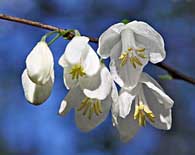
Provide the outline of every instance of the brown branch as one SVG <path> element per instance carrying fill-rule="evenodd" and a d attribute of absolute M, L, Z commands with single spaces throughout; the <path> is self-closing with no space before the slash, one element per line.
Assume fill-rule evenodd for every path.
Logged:
<path fill-rule="evenodd" d="M 45 29 L 52 31 L 58 31 L 62 30 L 63 32 L 63 29 L 58 28 L 54 26 L 48 25 L 42 23 L 29 20 L 21 18 L 18 18 L 16 17 L 3 14 L 0 14 L 0 18 L 5 20 L 12 21 L 25 24 L 28 25 L 40 28 Z"/>
<path fill-rule="evenodd" d="M 64 29 L 49 25 L 38 22 L 25 19 L 11 16 L 3 14 L 0 14 L 0 19 L 2 19 L 15 22 L 24 24 L 40 28 L 45 29 L 52 31 L 55 31 L 62 32 L 67 29 Z M 168 72 L 174 79 L 177 79 L 185 81 L 194 85 L 195 85 L 195 79 L 180 72 L 175 69 L 164 63 L 160 63 L 156 64 L 158 67 L 162 68 Z M 98 38 L 89 37 L 90 41 L 91 42 L 98 43 Z M 72 39 L 74 36 L 74 34 L 72 33 L 68 33 L 66 36 L 67 38 Z"/>
<path fill-rule="evenodd" d="M 20 23 L 27 25 L 28 25 L 44 29 L 52 31 L 63 32 L 65 30 L 67 29 L 65 29 L 59 28 L 54 26 L 45 24 L 38 22 L 34 21 L 21 18 L 16 17 L 3 14 L 0 14 L 0 19 L 2 19 L 15 22 Z M 98 39 L 97 38 L 89 37 L 91 42 L 98 43 Z M 72 39 L 73 36 L 74 38 L 74 33 L 70 33 L 72 32 L 69 33 L 65 36 L 70 39 Z"/>
<path fill-rule="evenodd" d="M 185 81 L 194 85 L 195 85 L 195 79 L 191 77 L 184 74 L 185 73 L 180 72 L 177 70 L 162 62 L 161 63 L 157 63 L 156 65 L 161 68 L 167 71 L 172 77 L 172 78 Z"/>

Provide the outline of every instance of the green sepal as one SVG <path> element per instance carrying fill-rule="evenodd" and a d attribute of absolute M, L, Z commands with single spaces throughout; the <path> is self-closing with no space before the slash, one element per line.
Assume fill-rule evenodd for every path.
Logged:
<path fill-rule="evenodd" d="M 125 24 L 129 24 L 127 23 L 131 22 L 127 19 L 123 19 L 121 22 Z"/>

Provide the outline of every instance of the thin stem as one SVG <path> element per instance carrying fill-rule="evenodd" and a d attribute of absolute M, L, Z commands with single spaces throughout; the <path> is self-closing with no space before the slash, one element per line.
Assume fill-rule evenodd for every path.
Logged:
<path fill-rule="evenodd" d="M 56 33 L 59 33 L 55 31 L 51 31 L 53 32 L 50 32 L 44 35 L 41 39 L 41 41 L 46 41 L 47 38 Z"/>
<path fill-rule="evenodd" d="M 24 24 L 40 28 L 45 29 L 52 31 L 62 32 L 62 33 L 67 29 L 62 29 L 57 27 L 45 24 L 38 22 L 25 19 L 11 16 L 3 14 L 0 14 L 0 19 L 6 20 L 10 21 Z M 160 63 L 156 64 L 158 67 L 162 68 L 168 72 L 174 79 L 177 79 L 185 81 L 194 85 L 195 85 L 195 79 L 182 73 L 175 69 L 164 63 Z M 68 33 L 67 33 L 65 37 L 70 40 L 74 37 L 74 33 L 70 33 L 72 32 Z M 89 37 L 90 41 L 90 42 L 97 43 L 98 43 L 98 38 Z"/>
<path fill-rule="evenodd" d="M 49 46 L 54 43 L 57 39 L 61 37 L 62 36 L 58 33 L 48 44 L 48 46 Z"/>

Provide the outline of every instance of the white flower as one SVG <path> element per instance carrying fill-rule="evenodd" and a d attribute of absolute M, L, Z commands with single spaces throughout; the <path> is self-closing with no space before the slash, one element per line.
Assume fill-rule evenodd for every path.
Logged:
<path fill-rule="evenodd" d="M 119 23 L 114 25 L 109 28 L 100 36 L 99 40 L 99 44 L 98 53 L 101 57 L 105 59 L 109 57 L 111 58 L 110 67 L 111 73 L 115 81 L 122 87 L 126 88 L 131 89 L 136 86 L 140 75 L 145 65 L 150 61 L 153 63 L 157 63 L 161 61 L 165 58 L 166 53 L 165 53 L 163 37 L 150 26 L 146 23 L 142 22 L 134 21 L 127 24 Z"/>
<path fill-rule="evenodd" d="M 117 96 L 116 93 L 117 93 L 117 89 L 113 81 L 112 81 L 110 73 L 106 67 L 102 66 L 101 68 L 95 76 L 97 77 L 95 81 L 92 77 L 92 79 L 88 85 L 90 86 L 93 83 L 98 83 L 96 89 L 82 89 L 79 85 L 72 87 L 62 102 L 60 107 L 59 112 L 60 115 L 64 115 L 69 112 L 71 108 L 75 108 L 75 120 L 77 125 L 80 130 L 87 132 L 91 130 L 97 126 L 106 119 L 106 118 L 109 113 L 111 105 L 114 99 L 115 101 Z"/>
<path fill-rule="evenodd" d="M 100 64 L 100 60 L 95 52 L 88 43 L 89 38 L 82 36 L 76 36 L 70 41 L 65 50 L 64 54 L 60 57 L 59 63 L 64 69 L 64 81 L 66 88 L 70 89 L 68 93 L 65 97 L 61 104 L 59 111 L 59 115 L 64 115 L 68 112 L 73 108 L 75 109 L 75 118 L 77 126 L 83 131 L 87 132 L 91 130 L 97 126 L 104 121 L 109 113 L 112 102 L 118 97 L 116 94 L 118 93 L 109 71 L 103 64 Z"/>
<path fill-rule="evenodd" d="M 100 67 L 100 62 L 98 57 L 94 50 L 92 49 L 88 43 L 89 39 L 89 38 L 82 36 L 76 36 L 70 41 L 66 48 L 64 53 L 61 57 L 59 61 L 59 63 L 64 69 L 64 81 L 65 85 L 68 89 L 73 87 L 78 84 L 82 87 L 83 82 L 84 83 L 88 83 L 88 79 L 90 79 L 99 71 Z M 94 82 L 95 83 L 96 83 L 95 79 Z"/>
<path fill-rule="evenodd" d="M 148 122 L 155 127 L 160 129 L 169 130 L 171 127 L 172 120 L 171 113 L 171 109 L 173 105 L 173 101 L 169 96 L 165 94 L 163 90 L 157 82 L 147 74 L 146 73 L 142 73 L 138 84 L 134 89 L 130 91 L 128 90 L 122 89 L 119 96 L 118 101 L 113 104 L 112 112 L 113 116 L 113 123 L 117 128 L 120 134 L 121 140 L 125 142 L 131 139 L 137 132 L 140 127 L 140 126 L 144 126 L 146 125 L 146 121 Z"/>
<path fill-rule="evenodd" d="M 54 80 L 54 68 L 53 70 L 54 62 L 53 57 L 51 52 L 46 42 L 42 41 L 40 41 L 33 49 L 28 56 L 26 60 L 26 68 L 23 73 L 22 76 L 22 83 L 26 99 L 31 103 L 37 105 L 41 104 L 42 103 L 50 96 L 51 90 L 53 86 Z"/>

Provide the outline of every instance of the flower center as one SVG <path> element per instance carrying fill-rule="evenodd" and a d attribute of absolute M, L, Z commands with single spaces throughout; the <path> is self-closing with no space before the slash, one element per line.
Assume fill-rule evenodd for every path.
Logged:
<path fill-rule="evenodd" d="M 138 121 L 140 127 L 141 126 L 145 126 L 146 124 L 146 117 L 152 122 L 154 123 L 155 119 L 154 121 L 155 117 L 153 113 L 148 107 L 148 106 L 145 105 L 141 103 L 142 104 L 136 105 L 134 115 L 134 119 Z"/>
<path fill-rule="evenodd" d="M 90 121 L 92 117 L 95 112 L 96 116 L 99 116 L 102 112 L 102 108 L 101 101 L 96 99 L 91 99 L 87 97 L 85 97 L 82 101 L 79 108 L 78 107 L 77 111 L 83 111 L 82 115 L 83 113 L 83 115 L 88 117 L 88 118 Z"/>
<path fill-rule="evenodd" d="M 86 75 L 86 74 L 83 67 L 79 64 L 74 64 L 76 65 L 73 65 L 70 72 L 69 72 L 72 76 L 73 81 L 75 79 L 79 79 L 77 78 L 82 77 Z"/>
<path fill-rule="evenodd" d="M 133 66 L 135 69 L 137 66 L 137 65 L 141 66 L 143 65 L 141 61 L 139 60 L 141 59 L 145 59 L 146 57 L 145 52 L 145 48 L 134 49 L 132 48 L 128 48 L 127 51 L 123 52 L 122 53 L 119 58 L 120 62 L 121 61 L 120 65 L 123 66 L 127 63 L 128 59 L 129 59 L 130 62 Z"/>

